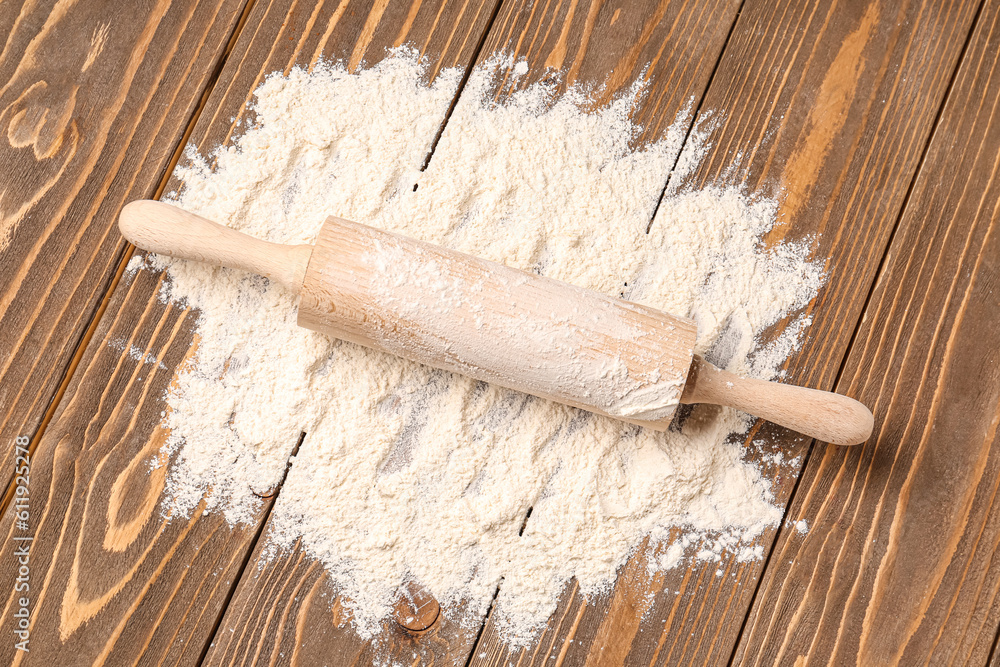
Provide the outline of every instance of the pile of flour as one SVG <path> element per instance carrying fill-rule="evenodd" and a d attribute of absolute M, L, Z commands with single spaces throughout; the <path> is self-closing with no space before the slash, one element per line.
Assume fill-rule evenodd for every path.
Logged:
<path fill-rule="evenodd" d="M 564 586 L 574 576 L 585 594 L 603 592 L 646 535 L 664 543 L 649 567 L 671 567 L 687 557 L 716 558 L 725 549 L 744 561 L 762 556 L 752 540 L 781 517 L 758 470 L 742 460 L 746 416 L 706 405 L 695 409 L 677 430 L 653 432 L 425 367 L 298 328 L 295 296 L 255 275 L 152 256 L 147 267 L 170 272 L 163 297 L 199 310 L 197 349 L 169 391 L 164 419 L 171 432 L 168 511 L 186 513 L 202 501 L 233 523 L 255 521 L 263 495 L 279 484 L 301 433 L 306 433 L 275 504 L 267 537 L 272 555 L 298 544 L 324 563 L 363 637 L 377 632 L 405 581 L 417 580 L 449 610 L 460 609 L 478 624 L 499 586 L 496 618 L 510 642 L 526 641 L 546 622 Z M 256 90 L 255 119 L 232 144 L 206 159 L 191 151 L 178 173 L 184 184 L 176 202 L 192 211 L 268 241 L 297 244 L 313 240 L 326 215 L 335 214 L 696 319 L 701 353 L 726 331 L 730 371 L 772 378 L 809 323 L 795 314 L 814 297 L 822 282 L 821 266 L 809 260 L 809 242 L 765 247 L 760 238 L 776 224 L 776 203 L 727 187 L 667 193 L 650 225 L 658 198 L 681 148 L 688 118 L 681 117 L 659 142 L 636 150 L 629 111 L 643 92 L 639 85 L 606 107 L 594 111 L 581 90 L 555 97 L 550 86 L 534 85 L 497 105 L 490 96 L 497 75 L 523 76 L 525 65 L 497 60 L 474 70 L 425 172 L 422 167 L 460 81 L 460 71 L 444 71 L 432 83 L 412 52 L 401 49 L 373 68 L 350 74 L 335 65 L 271 76 Z M 692 169 L 704 151 L 705 137 L 695 131 L 678 163 Z M 793 320 L 780 337 L 763 346 L 759 334 L 787 316 Z M 683 538 L 667 545 L 671 528 L 683 528 Z"/>

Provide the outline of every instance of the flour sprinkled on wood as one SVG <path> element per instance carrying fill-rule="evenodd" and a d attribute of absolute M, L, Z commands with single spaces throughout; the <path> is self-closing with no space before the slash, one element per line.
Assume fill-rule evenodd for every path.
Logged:
<path fill-rule="evenodd" d="M 574 577 L 585 596 L 606 592 L 620 567 L 647 536 L 659 547 L 648 567 L 669 569 L 690 558 L 718 560 L 726 550 L 744 561 L 763 557 L 755 538 L 782 518 L 759 471 L 743 457 L 748 417 L 727 408 L 697 405 L 676 429 L 658 433 L 421 366 L 296 327 L 296 297 L 262 278 L 206 265 L 153 256 L 146 267 L 169 272 L 163 297 L 198 309 L 197 349 L 169 390 L 164 418 L 172 460 L 165 509 L 185 514 L 202 502 L 234 524 L 251 520 L 264 495 L 282 483 L 265 538 L 271 554 L 298 547 L 323 563 L 362 637 L 377 634 L 403 585 L 414 580 L 440 600 L 445 614 L 462 614 L 478 625 L 499 586 L 496 619 L 507 641 L 526 642 L 546 623 L 564 586 Z M 696 319 L 699 329 L 697 352 L 723 352 L 728 370 L 771 379 L 809 327 L 801 314 L 823 283 L 822 266 L 810 258 L 811 239 L 766 246 L 761 238 L 776 225 L 777 203 L 723 183 L 700 190 L 670 190 L 656 208 L 671 169 L 693 170 L 703 154 L 707 133 L 694 131 L 679 156 L 690 118 L 683 113 L 656 143 L 637 148 L 629 111 L 643 91 L 641 84 L 596 111 L 580 89 L 556 96 L 551 86 L 537 84 L 496 104 L 490 95 L 499 73 L 525 74 L 524 63 L 495 60 L 473 71 L 425 171 L 421 169 L 462 78 L 458 70 L 443 71 L 430 84 L 414 53 L 402 48 L 376 66 L 353 74 L 331 65 L 271 76 L 256 90 L 255 119 L 232 144 L 205 158 L 190 150 L 178 173 L 184 182 L 178 205 L 260 238 L 283 243 L 311 242 L 327 215 L 337 215 Z M 776 338 L 762 338 L 779 321 L 790 322 Z"/>

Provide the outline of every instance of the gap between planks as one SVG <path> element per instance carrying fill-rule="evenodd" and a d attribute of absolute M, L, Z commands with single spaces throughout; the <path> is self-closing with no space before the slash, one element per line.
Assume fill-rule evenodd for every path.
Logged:
<path fill-rule="evenodd" d="M 51 398 L 42 419 L 32 436 L 28 448 L 28 458 L 33 455 L 62 399 L 89 344 L 110 302 L 112 296 L 135 250 L 133 245 L 127 243 L 118 254 L 115 264 L 116 268 L 103 287 L 100 303 L 89 319 L 86 327 L 73 347 L 73 353 Z M 246 0 L 237 22 L 227 41 L 225 49 L 216 64 L 203 89 L 196 107 L 185 126 L 184 132 L 158 182 L 153 198 L 158 199 L 162 194 L 193 130 L 202 112 L 223 68 L 247 20 L 256 0 Z M 5 512 L 14 495 L 13 473 L 6 481 L 0 505 L 0 514 Z"/>
<path fill-rule="evenodd" d="M 885 269 L 886 261 L 904 215 L 908 207 L 918 177 L 924 169 L 929 149 L 940 124 L 945 107 L 952 94 L 957 77 L 966 56 L 985 4 L 985 0 L 980 0 L 942 98 L 915 169 L 907 186 L 906 192 L 887 239 L 884 250 L 853 329 L 833 382 L 834 392 L 839 387 L 847 362 L 854 347 L 874 294 Z M 727 667 L 732 667 L 752 611 L 756 604 L 761 586 L 783 532 L 788 529 L 787 518 L 794 503 L 803 475 L 819 441 L 812 439 L 808 447 L 789 497 L 783 509 L 781 521 L 768 549 L 763 566 L 757 579 L 744 617 L 734 641 Z M 995 654 L 1000 636 L 999 626 L 990 655 Z"/>
<path fill-rule="evenodd" d="M 283 474 L 277 485 L 264 496 L 260 496 L 268 504 L 265 512 L 242 561 L 230 588 L 219 611 L 205 644 L 202 648 L 196 664 L 199 667 L 203 664 L 213 644 L 226 612 L 233 598 L 245 570 L 252 558 L 257 543 L 260 539 L 268 522 L 279 492 L 287 476 L 292 464 L 306 436 L 303 431 L 300 436 L 290 455 Z"/>
<path fill-rule="evenodd" d="M 682 154 L 687 146 L 706 97 L 725 54 L 746 2 L 745 0 L 740 1 L 724 40 L 717 59 L 708 77 L 701 96 L 694 107 L 684 138 L 668 172 L 666 181 L 654 207 L 648 223 L 646 233 L 649 234 L 656 216 L 669 188 L 671 179 Z"/>
<path fill-rule="evenodd" d="M 917 175 L 923 168 L 930 143 L 938 127 L 944 105 L 951 93 L 960 64 L 964 60 L 974 28 L 978 21 L 984 4 L 981 0 L 974 16 L 971 29 L 964 42 L 954 69 L 949 78 L 944 97 L 932 123 L 931 130 L 921 152 L 918 166 L 910 180 L 901 206 L 889 234 L 885 249 L 875 273 L 876 278 L 870 285 L 863 305 L 834 379 L 834 386 L 838 385 L 845 368 L 846 361 L 854 344 L 878 281 L 878 277 L 882 274 L 889 249 L 897 232 L 903 212 L 907 208 Z M 502 6 L 502 0 L 497 0 L 486 26 L 472 56 L 471 64 L 464 73 L 454 97 L 436 134 L 421 170 L 426 170 L 464 89 Z M 686 129 L 685 136 L 674 162 L 675 166 L 688 142 L 694 129 L 705 98 L 728 46 L 739 17 L 743 9 L 744 2 L 741 2 L 728 31 L 722 49 L 709 77 L 708 84 L 694 107 L 694 111 Z M 778 538 L 784 528 L 785 519 L 795 499 L 802 473 L 808 463 L 817 442 L 812 441 L 805 455 L 793 488 L 784 509 L 781 523 L 768 551 L 761 574 L 765 571 L 770 564 Z M 759 577 L 741 626 L 736 638 L 728 663 L 732 664 L 750 612 L 757 599 L 760 583 L 764 576 Z M 494 599 L 480 627 L 475 641 L 466 663 L 471 662 L 480 646 L 482 639 L 482 632 L 492 612 L 498 589 L 494 593 Z M 253 539 L 250 550 L 237 575 L 237 582 L 241 577 L 266 523 L 271 510 L 270 505 L 264 518 Z M 203 651 L 199 664 L 201 663 L 215 638 L 219 623 L 223 617 L 235 589 L 234 587 L 222 608 L 211 638 Z M 650 218 L 650 226 L 669 187 L 673 170 L 669 174 Z M 284 477 L 269 497 L 272 503 L 281 490 Z M 183 141 L 178 149 L 178 153 L 170 167 L 171 171 L 184 144 Z M 125 262 L 123 261 L 115 280 L 115 284 L 123 269 Z M 997 645 L 997 640 L 995 640 L 992 655 Z M 197 111 L 201 112 L 202 104 Z M 296 450 L 302 441 L 301 437 Z M 186 137 L 192 126 L 189 127 Z"/>
<path fill-rule="evenodd" d="M 919 141 L 915 141 L 912 153 L 915 159 L 910 179 L 906 179 L 904 175 L 897 187 L 901 196 L 897 216 L 887 215 L 884 226 L 888 238 L 884 246 L 882 256 L 872 251 L 871 263 L 873 280 L 867 287 L 863 287 L 857 293 L 861 308 L 857 311 L 856 326 L 849 328 L 843 322 L 841 336 L 847 339 L 841 361 L 837 364 L 830 363 L 834 384 L 841 382 L 841 375 L 845 372 L 846 364 L 851 345 L 857 335 L 858 327 L 862 321 L 875 284 L 874 278 L 878 277 L 888 252 L 891 246 L 892 236 L 900 223 L 900 215 L 905 209 L 915 174 L 919 172 L 920 168 L 941 114 L 941 110 L 948 95 L 960 63 L 964 56 L 964 48 L 955 40 L 954 44 L 957 51 L 957 59 L 953 73 L 942 72 L 940 80 L 943 85 L 938 109 L 927 108 L 928 120 L 924 146 L 920 146 Z M 791 508 L 795 490 L 799 485 L 808 460 L 808 455 L 813 450 L 811 446 L 805 448 L 804 461 L 792 485 L 792 493 L 783 504 L 785 517 Z M 734 616 L 734 625 L 738 625 L 739 633 L 734 647 L 738 646 L 739 639 L 742 635 L 749 610 L 753 607 L 747 607 L 742 623 Z M 779 525 L 772 539 L 767 559 L 762 567 L 766 568 L 772 555 L 776 539 L 780 533 L 781 526 Z M 971 3 L 971 21 L 969 25 L 974 26 L 982 3 Z M 755 582 L 749 582 L 752 587 L 751 605 L 756 598 L 761 579 L 759 575 Z M 972 33 L 972 26 L 962 43 L 967 44 Z M 724 660 L 724 647 L 719 652 L 723 654 L 719 658 Z M 733 662 L 732 653 L 728 661 Z M 742 3 L 739 10 L 743 10 Z M 830 359 L 831 363 L 835 356 Z"/>
<path fill-rule="evenodd" d="M 470 59 L 470 65 L 463 74 L 452 100 L 441 124 L 433 140 L 429 151 L 420 170 L 423 173 L 428 167 L 440 140 L 469 79 L 493 26 L 503 4 L 503 0 L 496 0 L 495 4 L 484 29 Z"/>
<path fill-rule="evenodd" d="M 115 274 L 110 277 L 102 293 L 102 299 L 75 346 L 73 355 L 41 421 L 31 439 L 28 454 L 33 454 L 65 392 L 85 351 L 102 317 L 134 251 L 134 247 L 128 244 L 119 253 Z M 154 197 L 161 196 L 226 62 L 247 21 L 256 0 L 248 0 L 220 58 L 202 92 L 198 105 L 186 125 L 185 130 L 157 187 Z M 848 357 L 884 265 L 888 250 L 896 233 L 903 212 L 907 206 L 916 176 L 923 167 L 928 147 L 940 120 L 942 109 L 951 92 L 959 66 L 965 56 L 973 31 L 970 30 L 932 126 L 932 130 L 922 151 L 918 167 L 910 181 L 900 212 L 897 216 L 876 273 L 876 280 L 872 283 L 835 378 L 835 386 L 839 383 Z M 476 47 L 469 67 L 464 74 L 450 106 L 433 142 L 422 169 L 426 169 L 472 71 L 503 3 L 498 0 Z M 695 107 L 683 141 L 675 159 L 675 164 L 686 147 L 704 100 L 743 7 L 741 2 L 706 86 Z M 785 515 L 793 504 L 801 475 L 815 446 L 814 440 L 808 449 L 794 487 L 785 508 Z M 270 511 L 269 507 L 236 578 L 240 578 L 266 523 Z M 13 488 L 8 479 L 0 510 L 5 510 L 12 496 Z M 671 182 L 669 175 L 650 219 L 650 225 Z M 744 623 L 757 598 L 761 576 L 754 590 Z M 777 541 L 777 534 L 771 545 L 762 573 L 767 569 Z M 222 608 L 216 623 L 216 630 L 228 606 L 234 587 Z M 199 659 L 200 665 L 215 636 L 214 630 Z M 730 665 L 745 627 L 741 626 L 730 659 Z M 983 5 L 981 0 L 973 21 L 973 28 L 978 21 Z M 271 496 L 271 505 L 281 489 L 284 477 Z M 479 645 L 479 636 L 469 657 L 470 661 Z M 778 529 L 778 535 L 784 528 L 784 519 Z M 489 614 L 483 620 L 484 627 Z M 997 644 L 995 639 L 993 653 Z"/>

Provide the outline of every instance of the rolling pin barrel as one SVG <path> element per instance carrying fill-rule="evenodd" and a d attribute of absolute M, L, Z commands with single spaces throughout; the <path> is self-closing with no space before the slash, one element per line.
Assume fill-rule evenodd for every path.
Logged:
<path fill-rule="evenodd" d="M 692 357 L 697 329 L 692 321 L 510 267 L 331 216 L 321 230 L 302 285 L 298 324 L 425 364 L 656 429 L 665 429 L 678 405 Z"/>

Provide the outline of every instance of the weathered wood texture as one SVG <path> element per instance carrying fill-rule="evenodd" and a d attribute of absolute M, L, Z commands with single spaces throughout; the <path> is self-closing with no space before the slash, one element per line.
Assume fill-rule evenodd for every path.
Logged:
<path fill-rule="evenodd" d="M 232 530 L 215 514 L 164 521 L 159 510 L 166 469 L 149 470 L 166 435 L 159 427 L 161 397 L 175 369 L 190 352 L 192 317 L 180 309 L 165 307 L 153 298 L 161 278 L 143 271 L 119 286 L 110 309 L 117 315 L 104 318 L 32 460 L 28 530 L 21 529 L 13 519 L 13 503 L 0 522 L 0 533 L 10 545 L 14 536 L 31 535 L 30 573 L 31 653 L 15 652 L 12 641 L 0 644 L 2 664 L 193 664 L 209 637 L 255 533 L 254 526 Z M 0 564 L 0 584 L 4 591 L 2 631 L 12 637 L 16 600 L 25 593 L 14 592 L 17 562 L 9 557 Z M 133 345 L 164 364 L 138 362 L 123 352 Z"/>
<path fill-rule="evenodd" d="M 84 333 L 110 283 L 125 244 L 112 225 L 124 201 L 154 195 L 206 87 L 210 84 L 246 0 L 159 2 L 144 3 L 0 3 L 0 205 L 0 483 L 6 486 L 12 475 L 14 438 L 36 433 Z"/>
<path fill-rule="evenodd" d="M 805 348 L 789 361 L 790 380 L 824 389 L 832 386 L 904 200 L 974 18 L 978 2 L 812 2 L 746 0 L 701 106 L 714 124 L 711 146 L 698 169 L 670 184 L 671 189 L 727 182 L 745 183 L 748 191 L 780 193 L 782 226 L 771 232 L 770 240 L 815 238 L 816 256 L 828 258 L 829 280 L 811 309 L 813 321 Z M 642 551 L 629 562 L 613 591 L 601 600 L 582 601 L 572 585 L 563 597 L 546 633 L 532 646 L 512 653 L 503 648 L 492 622 L 487 625 L 471 664 L 596 664 L 720 664 L 731 657 L 763 563 L 738 564 L 729 553 L 719 562 L 699 563 L 648 578 L 643 575 L 649 552 Z M 748 448 L 748 456 L 759 460 L 778 503 L 786 503 L 800 469 L 797 465 L 776 465 L 760 455 L 779 451 L 793 461 L 805 453 L 810 441 L 767 424 L 747 438 L 768 444 Z M 757 539 L 767 552 L 776 532 L 772 529 Z"/>
<path fill-rule="evenodd" d="M 250 42 L 241 46 L 232 58 L 233 66 L 224 68 L 203 116 L 191 137 L 191 142 L 206 148 L 228 143 L 238 125 L 253 118 L 253 111 L 245 108 L 258 84 L 272 72 L 287 72 L 296 66 L 310 67 L 321 61 L 344 62 L 352 72 L 364 64 L 372 65 L 383 59 L 389 49 L 406 45 L 416 49 L 427 63 L 429 78 L 434 78 L 441 68 L 471 63 L 498 0 L 435 0 L 431 2 L 412 0 L 366 2 L 357 0 L 330 1 L 282 0 L 259 3 L 246 36 Z M 171 189 L 180 185 L 172 181 Z"/>
<path fill-rule="evenodd" d="M 1000 522 L 991 506 L 997 487 L 998 345 L 989 314 L 997 309 L 997 121 L 997 2 L 987 8 L 891 250 L 840 386 L 849 393 L 873 401 L 885 426 L 863 451 L 826 450 L 811 460 L 791 517 L 808 519 L 813 532 L 782 531 L 736 658 L 768 664 L 807 653 L 818 663 L 895 657 L 987 660 L 1000 618 L 996 553 Z M 560 68 L 568 81 L 609 82 L 600 97 L 609 99 L 649 66 L 650 92 L 634 113 L 648 127 L 640 142 L 658 137 L 692 98 L 708 111 L 723 109 L 703 168 L 673 186 L 702 185 L 733 177 L 753 191 L 783 188 L 785 225 L 772 236 L 798 238 L 818 233 L 817 256 L 830 257 L 831 280 L 817 302 L 809 344 L 789 365 L 794 380 L 824 388 L 832 386 L 979 2 L 771 2 L 748 0 L 713 79 L 713 69 L 737 9 L 737 2 L 587 3 L 553 1 L 504 4 L 481 56 L 513 51 L 532 66 Z M 357 640 L 319 565 L 298 552 L 264 563 L 258 538 L 271 503 L 265 502 L 255 524 L 234 530 L 213 513 L 165 521 L 158 512 L 166 468 L 148 472 L 165 435 L 157 426 L 170 373 L 191 353 L 193 316 L 155 299 L 162 276 L 141 272 L 120 284 L 35 455 L 32 477 L 32 639 L 30 659 L 0 644 L 0 656 L 15 664 L 194 664 L 206 647 L 208 664 L 368 664 L 388 658 L 414 663 L 461 664 L 468 658 L 474 633 L 444 623 L 418 639 L 390 624 L 378 645 Z M 167 142 L 166 115 L 126 119 L 105 101 L 64 122 L 61 136 L 29 113 L 0 116 L 11 146 L 41 164 L 23 182 L 32 187 L 68 146 L 85 146 L 82 120 L 103 118 L 104 141 L 75 173 L 67 165 L 12 228 L 13 281 L 0 284 L 0 319 L 22 301 L 34 307 L 10 322 L 11 356 L 28 346 L 30 360 L 58 359 L 53 336 L 38 347 L 32 318 L 48 317 L 38 304 L 59 297 L 62 310 L 49 326 L 81 332 L 89 316 L 70 311 L 74 298 L 92 313 L 101 294 L 86 280 L 65 283 L 70 265 L 88 276 L 96 251 L 77 260 L 70 246 L 112 248 L 100 274 L 106 281 L 121 243 L 111 228 L 120 203 L 154 187 L 178 144 L 181 120 Z M 571 582 L 544 635 L 529 650 L 508 652 L 488 622 L 471 664 L 719 664 L 730 658 L 762 564 L 714 563 L 647 577 L 644 549 L 626 565 L 613 592 L 603 600 L 583 600 Z M 286 0 L 256 5 L 191 137 L 203 150 L 229 140 L 254 86 L 269 72 L 334 56 L 353 66 L 379 59 L 387 45 L 413 42 L 437 69 L 471 61 L 495 3 L 302 3 Z M 129 76 L 153 68 L 146 86 L 187 87 L 167 81 L 174 66 L 195 69 L 208 46 L 176 50 L 168 61 L 141 49 Z M 56 281 L 30 300 L 24 274 L 64 234 Z M 43 412 L 46 398 L 28 397 L 12 358 L 0 355 L 4 406 L 14 386 L 22 413 Z M 771 450 L 802 454 L 809 442 L 766 424 L 752 434 Z M 0 24 L 15 27 L 0 56 L 5 69 L 20 31 L 44 18 L 17 18 L 8 3 L 0 6 Z M 779 502 L 787 500 L 799 468 L 764 464 Z M 152 43 L 174 24 L 163 18 L 120 28 Z M 141 138 L 163 148 L 159 170 L 131 158 Z M 16 561 L 0 561 L 0 587 L 13 592 Z M 8 542 L 24 533 L 8 510 L 0 525 Z M 0 627 L 9 638 L 16 594 L 8 594 Z M 166 365 L 140 363 L 121 351 L 134 345 Z M 35 220 L 76 219 L 75 226 L 57 234 Z M 40 139 L 15 147 L 22 127 L 38 127 Z M 221 28 L 190 6 L 206 35 Z M 108 45 L 92 61 L 81 51 L 82 74 L 97 66 Z M 16 76 L 0 92 L 0 110 L 13 108 L 7 96 Z M 28 246 L 16 246 L 35 223 L 40 229 Z M 57 202 L 60 178 L 76 189 Z M 0 226 L 9 218 L 6 199 L 0 199 Z M 160 109 L 149 92 L 144 108 Z M 877 644 L 883 634 L 901 643 Z"/>
<path fill-rule="evenodd" d="M 158 301 L 160 276 L 142 270 L 119 285 L 33 458 L 30 534 L 34 536 L 31 554 L 31 654 L 14 653 L 13 641 L 0 645 L 0 662 L 36 664 L 193 664 L 205 650 L 255 541 L 271 501 L 264 502 L 255 524 L 232 530 L 220 515 L 201 513 L 166 521 L 159 512 L 166 467 L 149 472 L 166 435 L 158 428 L 165 390 L 175 369 L 192 350 L 194 315 Z M 492 4 L 418 2 L 390 7 L 287 2 L 254 4 L 210 99 L 193 135 L 204 151 L 227 137 L 232 116 L 243 113 L 254 83 L 267 72 L 310 60 L 307 48 L 332 57 L 381 58 L 386 46 L 412 38 L 439 66 L 470 62 L 491 12 Z M 88 163 L 98 180 L 84 206 L 101 207 L 103 226 L 97 236 L 113 246 L 124 244 L 112 227 L 123 198 L 151 195 L 130 188 L 140 167 L 129 146 L 129 129 L 104 129 L 125 143 L 116 164 Z M 12 558 L 0 562 L 0 586 L 5 593 L 2 628 L 11 636 L 18 563 Z M 147 75 L 159 83 L 172 51 L 153 58 L 148 46 L 128 62 L 140 68 L 145 54 L 160 65 Z M 131 21 L 130 30 L 157 35 L 157 21 L 171 23 L 162 16 Z M 24 535 L 9 508 L 0 525 L 0 535 Z M 91 113 L 122 112 L 115 96 L 107 94 Z M 167 163 L 181 136 L 156 139 Z M 164 109 L 149 122 L 171 114 L 167 98 L 145 100 L 150 108 Z M 156 359 L 165 365 L 144 363 L 127 354 L 133 346 Z M 194 13 L 204 31 L 213 25 L 214 10 Z M 117 188 L 117 200 L 105 194 L 107 183 Z M 198 52 L 197 40 L 179 50 Z M 113 69 L 104 76 L 117 80 Z"/>
<path fill-rule="evenodd" d="M 386 621 L 374 642 L 361 639 L 350 622 L 350 613 L 332 589 L 322 564 L 296 548 L 290 555 L 263 556 L 267 537 L 261 539 L 240 581 L 235 595 L 225 614 L 204 665 L 328 665 L 361 667 L 375 664 L 464 665 L 476 637 L 477 626 L 461 626 L 444 615 L 426 633 L 411 633 L 392 620 Z M 451 614 L 462 612 L 452 609 Z"/>
<path fill-rule="evenodd" d="M 558 0 L 551 2 L 516 0 L 504 3 L 485 45 L 480 61 L 505 53 L 527 61 L 530 70 L 522 78 L 501 80 L 495 94 L 499 100 L 538 81 L 557 78 L 559 93 L 576 84 L 596 88 L 592 99 L 596 105 L 605 104 L 640 80 L 648 82 L 647 95 L 639 101 L 632 118 L 644 128 L 637 138 L 637 144 L 656 140 L 679 117 L 693 117 L 694 104 L 701 99 L 739 8 L 739 0 L 646 0 L 642 2 Z"/>
<path fill-rule="evenodd" d="M 1000 327 L 1000 2 L 990 0 L 983 11 L 913 189 L 838 387 L 874 405 L 880 429 L 862 449 L 821 449 L 809 462 L 789 517 L 809 522 L 808 535 L 782 529 L 736 656 L 739 664 L 798 664 L 803 657 L 811 664 L 986 664 L 1000 621 L 1000 502 Z"/>

